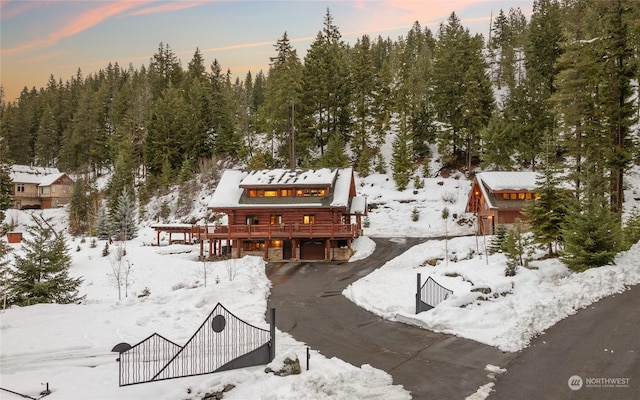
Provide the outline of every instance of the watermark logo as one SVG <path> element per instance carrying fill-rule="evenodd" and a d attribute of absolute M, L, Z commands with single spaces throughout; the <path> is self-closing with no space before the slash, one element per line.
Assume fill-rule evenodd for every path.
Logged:
<path fill-rule="evenodd" d="M 573 375 L 568 380 L 568 385 L 571 390 L 577 391 L 584 387 L 587 388 L 630 388 L 630 378 L 626 377 L 611 377 L 607 378 L 603 377 L 593 377 L 583 378 L 577 375 Z"/>
<path fill-rule="evenodd" d="M 571 390 L 575 391 L 580 390 L 583 386 L 583 380 L 580 376 L 576 375 L 572 375 L 568 380 L 568 385 Z"/>

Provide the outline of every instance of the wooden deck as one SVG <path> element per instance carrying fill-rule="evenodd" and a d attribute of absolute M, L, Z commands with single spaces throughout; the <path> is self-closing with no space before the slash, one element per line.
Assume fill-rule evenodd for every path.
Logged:
<path fill-rule="evenodd" d="M 317 238 L 346 239 L 359 237 L 357 225 L 352 224 L 269 224 L 267 225 L 193 225 L 191 233 L 193 238 L 204 239 L 272 239 Z"/>

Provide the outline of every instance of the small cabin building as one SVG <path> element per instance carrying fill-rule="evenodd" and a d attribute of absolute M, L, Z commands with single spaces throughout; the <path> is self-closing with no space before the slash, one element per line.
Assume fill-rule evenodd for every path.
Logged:
<path fill-rule="evenodd" d="M 66 205 L 70 200 L 73 191 L 74 181 L 65 173 L 60 172 L 57 168 L 26 166 L 28 165 L 12 165 L 9 172 L 12 183 L 12 191 L 10 196 L 14 204 L 14 208 L 21 209 L 37 209 L 56 208 Z"/>
<path fill-rule="evenodd" d="M 512 224 L 518 219 L 524 221 L 528 219 L 522 212 L 528 201 L 535 198 L 536 180 L 539 174 L 532 172 L 481 172 L 475 176 L 468 199 L 465 211 L 475 213 L 478 221 L 477 230 L 479 234 L 494 234 L 496 226 L 502 224 Z"/>

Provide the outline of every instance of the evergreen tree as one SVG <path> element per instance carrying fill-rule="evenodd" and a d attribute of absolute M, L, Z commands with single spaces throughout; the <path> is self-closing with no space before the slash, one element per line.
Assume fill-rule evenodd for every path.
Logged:
<path fill-rule="evenodd" d="M 523 229 L 522 223 L 520 219 L 516 219 L 515 223 L 512 229 L 508 230 L 502 244 L 502 248 L 507 260 L 507 264 L 505 270 L 505 276 L 514 276 L 518 266 L 526 266 L 528 262 L 527 258 L 528 248 L 530 241 Z"/>
<path fill-rule="evenodd" d="M 113 230 L 121 240 L 128 240 L 137 237 L 138 226 L 137 226 L 134 206 L 129 192 L 125 190 L 120 194 L 115 211 L 111 216 L 111 221 L 113 228 Z"/>
<path fill-rule="evenodd" d="M 500 224 L 496 227 L 495 232 L 490 241 L 490 243 L 487 249 L 488 254 L 493 254 L 502 252 L 503 247 L 502 247 L 506 237 L 507 233 L 507 229 L 504 224 Z"/>
<path fill-rule="evenodd" d="M 622 247 L 620 225 L 605 199 L 600 201 L 588 200 L 582 200 L 580 206 L 569 213 L 563 229 L 564 250 L 561 256 L 562 261 L 573 271 L 580 272 L 591 268 L 603 266 L 613 262 L 617 253 Z"/>
<path fill-rule="evenodd" d="M 13 204 L 13 202 L 10 196 L 13 192 L 13 184 L 9 172 L 10 168 L 9 164 L 0 163 L 0 226 L 3 224 L 5 216 L 5 210 L 9 209 Z M 2 144 L 2 140 L 0 140 L 0 147 Z"/>
<path fill-rule="evenodd" d="M 336 168 L 338 167 L 343 168 L 349 166 L 350 162 L 344 151 L 345 146 L 341 139 L 339 135 L 335 134 L 329 139 L 327 149 L 323 155 L 316 164 L 318 168 Z"/>
<path fill-rule="evenodd" d="M 590 268 L 606 265 L 613 262 L 616 254 L 622 248 L 621 225 L 616 215 L 610 208 L 606 191 L 608 184 L 607 167 L 596 161 L 589 161 L 583 170 L 584 189 L 576 207 L 569 210 L 562 231 L 562 235 L 564 242 L 564 251 L 561 257 L 571 270 L 580 272 Z M 587 160 L 593 160 L 592 154 L 587 154 Z"/>
<path fill-rule="evenodd" d="M 524 214 L 530 218 L 528 223 L 536 241 L 547 246 L 547 254 L 551 257 L 555 255 L 553 244 L 558 242 L 562 237 L 562 227 L 570 206 L 571 198 L 566 189 L 560 186 L 561 179 L 558 175 L 559 171 L 548 164 L 542 174 L 537 178 L 536 185 L 536 199 L 529 202 L 524 210 Z"/>
<path fill-rule="evenodd" d="M 2 310 L 6 309 L 7 303 L 11 303 L 10 294 L 10 283 L 13 276 L 13 272 L 10 266 L 9 254 L 13 249 L 4 241 L 0 241 L 0 290 L 2 298 Z"/>
<path fill-rule="evenodd" d="M 98 216 L 96 230 L 96 235 L 98 239 L 105 240 L 110 238 L 114 234 L 111 224 L 109 216 L 106 210 L 106 208 L 102 208 Z"/>
<path fill-rule="evenodd" d="M 633 207 L 622 229 L 623 246 L 623 250 L 627 250 L 640 241 L 640 211 L 635 207 Z"/>
<path fill-rule="evenodd" d="M 292 46 L 286 33 L 276 42 L 277 55 L 271 59 L 271 65 L 264 93 L 265 98 L 261 110 L 262 127 L 267 133 L 267 139 L 271 141 L 272 147 L 276 150 L 273 156 L 277 157 L 282 165 L 287 165 L 292 168 L 297 168 L 298 153 L 305 153 L 304 140 L 301 140 L 299 127 L 300 123 L 299 107 L 300 109 L 303 66 L 299 59 L 296 51 Z"/>
<path fill-rule="evenodd" d="M 413 164 L 412 162 L 413 158 L 411 154 L 411 145 L 408 134 L 398 133 L 392 144 L 392 168 L 393 172 L 392 175 L 396 185 L 397 190 L 402 191 L 406 189 L 413 173 Z"/>
<path fill-rule="evenodd" d="M 69 206 L 69 233 L 75 236 L 88 233 L 90 225 L 90 204 L 87 185 L 83 178 L 79 178 L 75 182 Z"/>
<path fill-rule="evenodd" d="M 23 255 L 15 255 L 15 272 L 11 283 L 12 303 L 17 305 L 24 306 L 39 303 L 58 303 L 65 304 L 77 302 L 83 298 L 78 292 L 78 288 L 83 280 L 79 278 L 72 278 L 68 275 L 72 260 L 64 236 L 56 233 L 50 223 L 52 221 L 41 216 L 33 215 L 34 225 L 27 228 L 28 234 L 23 241 Z"/>

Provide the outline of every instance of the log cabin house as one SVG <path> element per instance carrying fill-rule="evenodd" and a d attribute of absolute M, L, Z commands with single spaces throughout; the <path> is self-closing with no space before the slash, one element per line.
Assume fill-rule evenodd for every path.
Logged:
<path fill-rule="evenodd" d="M 536 180 L 539 174 L 532 172 L 484 172 L 476 174 L 467 203 L 465 211 L 476 213 L 478 222 L 477 228 L 478 234 L 493 234 L 497 225 L 514 223 L 517 218 L 523 221 L 529 219 L 522 213 L 527 201 L 535 198 Z"/>
<path fill-rule="evenodd" d="M 57 168 L 26 166 L 28 165 L 12 165 L 9 172 L 9 175 L 12 181 L 12 191 L 10 196 L 14 204 L 14 208 L 21 209 L 43 209 L 60 207 L 66 205 L 70 199 L 73 191 L 74 181 L 65 173 L 61 173 Z"/>
<path fill-rule="evenodd" d="M 283 169 L 244 171 L 236 170 L 225 170 L 209 204 L 209 210 L 219 216 L 222 223 L 217 223 L 212 226 L 199 226 L 192 236 L 200 241 L 202 257 L 205 239 L 209 244 L 209 256 L 224 255 L 240 258 L 246 255 L 262 256 L 266 261 L 289 261 L 306 260 L 321 261 L 348 260 L 353 253 L 351 242 L 362 234 L 361 217 L 366 214 L 366 198 L 357 196 L 353 168 L 324 168 L 320 169 Z"/>

